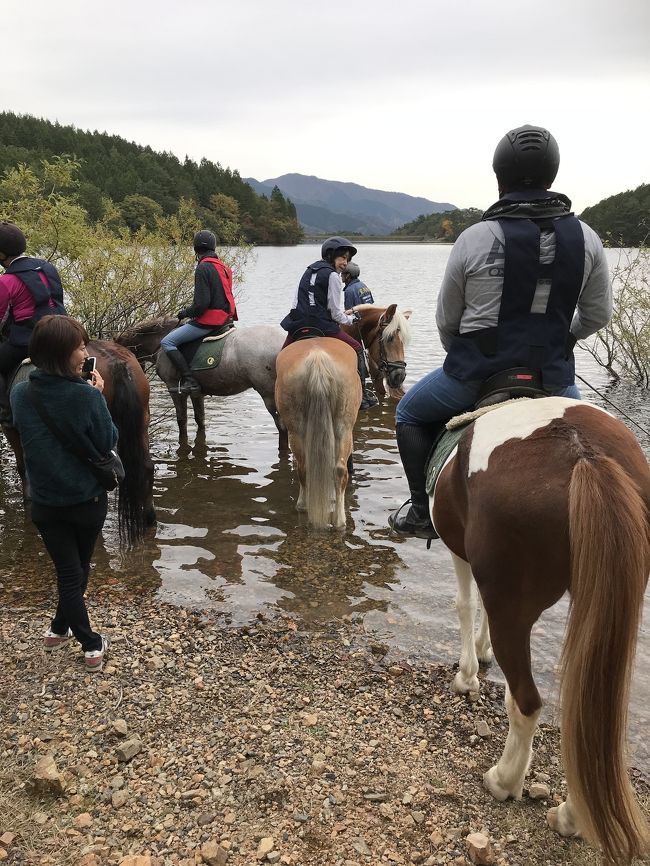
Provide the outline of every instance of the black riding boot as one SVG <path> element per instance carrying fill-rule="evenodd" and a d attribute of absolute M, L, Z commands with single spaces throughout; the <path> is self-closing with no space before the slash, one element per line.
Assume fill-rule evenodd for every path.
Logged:
<path fill-rule="evenodd" d="M 194 394 L 201 393 L 201 386 L 192 374 L 189 364 L 181 351 L 176 349 L 166 351 L 167 356 L 181 374 L 179 385 L 179 393 L 184 394 Z"/>
<path fill-rule="evenodd" d="M 399 534 L 427 539 L 439 538 L 432 524 L 429 511 L 429 498 L 426 491 L 426 465 L 431 449 L 442 427 L 435 424 L 425 427 L 399 422 L 396 426 L 396 434 L 399 452 L 411 494 L 410 507 L 403 515 L 401 513 L 408 501 L 388 517 L 389 527 Z"/>
<path fill-rule="evenodd" d="M 359 349 L 357 352 L 358 372 L 361 380 L 362 388 L 362 401 L 359 409 L 366 409 L 378 404 L 378 399 L 375 393 L 371 382 L 368 381 L 368 371 L 365 359 L 365 355 L 363 349 Z"/>

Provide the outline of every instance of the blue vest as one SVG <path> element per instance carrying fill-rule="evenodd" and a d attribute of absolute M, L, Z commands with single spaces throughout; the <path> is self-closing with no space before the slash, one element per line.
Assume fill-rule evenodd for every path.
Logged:
<path fill-rule="evenodd" d="M 35 303 L 35 309 L 31 319 L 15 322 L 11 315 L 9 329 L 8 342 L 16 346 L 22 347 L 27 346 L 34 326 L 38 320 L 49 314 L 67 314 L 63 302 L 63 289 L 58 272 L 54 266 L 45 260 L 31 257 L 25 257 L 14 260 L 5 270 L 6 273 L 16 275 L 29 291 Z M 44 284 L 39 275 L 41 272 L 45 275 L 48 285 Z M 50 298 L 54 302 L 54 306 L 50 306 Z"/>
<path fill-rule="evenodd" d="M 448 374 L 463 381 L 484 380 L 496 373 L 518 365 L 541 371 L 543 385 L 548 390 L 558 390 L 574 384 L 575 367 L 572 349 L 575 343 L 570 327 L 581 289 L 584 273 L 584 236 L 579 220 L 572 214 L 551 219 L 499 218 L 505 237 L 505 257 L 503 287 L 497 326 L 465 333 L 454 338 L 443 366 Z M 541 227 L 554 229 L 556 239 L 555 261 L 548 265 L 540 264 L 540 239 Z M 550 280 L 551 286 L 545 313 L 531 313 L 531 307 L 539 279 Z"/>
<path fill-rule="evenodd" d="M 297 330 L 307 327 L 317 328 L 326 335 L 332 335 L 338 333 L 340 325 L 332 319 L 327 306 L 329 281 L 330 275 L 334 272 L 334 268 L 327 262 L 320 260 L 310 265 L 301 278 L 298 289 L 296 305 L 280 324 L 291 336 Z"/>
<path fill-rule="evenodd" d="M 373 304 L 374 300 L 372 294 L 367 285 L 357 278 L 351 281 L 345 286 L 344 295 L 344 300 L 345 308 L 348 309 L 358 304 Z"/>

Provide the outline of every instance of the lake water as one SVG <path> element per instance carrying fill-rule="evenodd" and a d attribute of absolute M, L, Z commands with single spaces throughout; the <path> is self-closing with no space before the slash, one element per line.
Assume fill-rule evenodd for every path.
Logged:
<path fill-rule="evenodd" d="M 386 515 L 408 496 L 394 437 L 394 402 L 361 413 L 355 429 L 355 475 L 347 495 L 348 526 L 345 534 L 312 532 L 294 508 L 298 488 L 288 458 L 278 458 L 276 428 L 254 391 L 233 398 L 210 398 L 207 402 L 207 436 L 197 442 L 191 425 L 189 446 L 180 449 L 167 393 L 156 380 L 153 387 L 153 450 L 156 463 L 155 494 L 159 526 L 139 549 L 123 555 L 118 551 L 113 514 L 109 515 L 91 579 L 93 593 L 150 594 L 172 604 L 217 609 L 228 623 L 241 624 L 261 613 L 282 612 L 297 617 L 314 630 L 333 617 L 360 616 L 367 631 L 390 648 L 390 656 L 421 664 L 429 661 L 454 662 L 458 659 L 458 625 L 454 606 L 455 580 L 448 553 L 439 541 L 427 552 L 424 541 L 396 539 L 387 532 Z M 412 309 L 413 340 L 408 350 L 406 387 L 443 360 L 434 320 L 436 297 L 451 246 L 360 244 L 357 260 L 378 304 L 397 302 L 401 309 Z M 50 566 L 31 524 L 25 520 L 11 457 L 3 441 L 0 489 L 0 601 L 14 605 L 42 604 L 53 593 Z M 299 278 L 308 263 L 319 257 L 318 247 L 307 245 L 293 248 L 259 248 L 250 261 L 237 299 L 241 325 L 279 321 L 289 308 Z M 535 626 L 533 640 L 534 669 L 547 706 L 545 719 L 553 719 L 557 685 L 555 674 L 567 607 L 565 598 Z M 650 719 L 650 641 L 647 609 L 641 631 L 631 713 L 634 764 L 649 773 L 650 751 L 642 735 Z M 646 407 L 638 405 L 633 390 L 620 388 L 607 393 L 638 421 L 650 426 Z M 586 353 L 578 353 L 577 371 L 599 390 L 607 389 L 607 377 Z M 601 399 L 583 388 L 584 397 L 602 405 Z M 493 666 L 488 676 L 500 679 L 499 669 Z"/>

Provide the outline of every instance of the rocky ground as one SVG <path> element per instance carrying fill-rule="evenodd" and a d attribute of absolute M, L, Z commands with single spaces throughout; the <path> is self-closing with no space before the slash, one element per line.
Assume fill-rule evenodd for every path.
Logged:
<path fill-rule="evenodd" d="M 338 622 L 316 634 L 287 619 L 260 620 L 253 626 L 235 631 L 213 616 L 146 602 L 123 606 L 106 602 L 92 605 L 92 620 L 112 635 L 114 652 L 103 674 L 86 674 L 78 645 L 45 656 L 39 638 L 48 622 L 43 612 L 5 611 L 1 627 L 0 861 L 28 866 L 173 866 L 271 863 L 340 866 L 491 863 L 512 866 L 599 863 L 596 853 L 579 840 L 563 841 L 546 827 L 545 810 L 565 796 L 556 730 L 542 725 L 536 737 L 536 753 L 522 801 L 497 804 L 482 788 L 481 777 L 502 750 L 506 729 L 502 689 L 486 681 L 481 696 L 473 701 L 450 692 L 451 671 L 443 666 L 417 669 L 385 659 L 386 647 L 373 644 L 358 622 Z M 635 785 L 647 811 L 650 803 L 648 786 L 634 773 Z"/>

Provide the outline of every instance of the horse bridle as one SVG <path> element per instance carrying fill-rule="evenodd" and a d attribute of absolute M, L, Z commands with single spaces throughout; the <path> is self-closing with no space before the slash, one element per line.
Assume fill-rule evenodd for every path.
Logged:
<path fill-rule="evenodd" d="M 366 351 L 374 343 L 375 339 L 379 338 L 379 362 L 377 365 L 377 374 L 372 377 L 373 381 L 379 380 L 384 374 L 388 377 L 391 372 L 395 372 L 406 369 L 406 361 L 389 361 L 387 357 L 383 339 L 381 339 L 381 334 L 388 324 L 383 322 L 383 313 L 378 322 L 376 329 L 372 337 L 367 344 L 364 342 L 359 322 L 356 323 L 359 340 Z"/>

